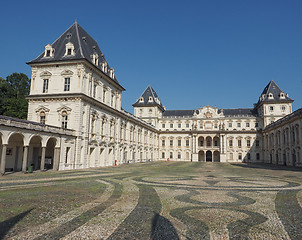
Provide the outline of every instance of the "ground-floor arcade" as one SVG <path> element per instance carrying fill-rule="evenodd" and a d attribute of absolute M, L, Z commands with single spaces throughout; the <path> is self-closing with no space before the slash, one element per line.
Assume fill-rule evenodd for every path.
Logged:
<path fill-rule="evenodd" d="M 0 173 L 21 171 L 26 172 L 29 168 L 33 170 L 45 170 L 50 169 L 59 170 L 60 160 L 66 153 L 67 148 L 65 143 L 66 139 L 74 139 L 73 131 L 43 125 L 27 121 L 11 118 L 1 116 L 0 121 L 1 125 L 0 132 Z"/>

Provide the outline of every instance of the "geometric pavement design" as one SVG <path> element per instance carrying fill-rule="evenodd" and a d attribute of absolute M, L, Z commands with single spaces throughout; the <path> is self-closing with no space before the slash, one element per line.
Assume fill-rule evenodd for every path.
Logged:
<path fill-rule="evenodd" d="M 30 195 L 33 189 L 45 188 L 55 189 L 71 182 L 85 186 L 87 179 L 101 186 L 97 197 L 70 209 L 62 214 L 57 214 L 44 222 L 29 222 L 28 218 L 34 215 L 36 210 L 29 203 L 26 209 L 18 214 L 4 218 L 0 224 L 0 239 L 106 239 L 110 240 L 121 239 L 302 239 L 302 171 L 276 166 L 237 164 L 172 162 L 158 162 L 154 163 L 130 164 L 117 167 L 84 170 L 57 172 L 50 172 L 28 175 L 16 175 L 6 176 L 0 179 L 0 207 L 5 215 L 5 194 L 26 190 L 26 197 L 34 198 Z"/>

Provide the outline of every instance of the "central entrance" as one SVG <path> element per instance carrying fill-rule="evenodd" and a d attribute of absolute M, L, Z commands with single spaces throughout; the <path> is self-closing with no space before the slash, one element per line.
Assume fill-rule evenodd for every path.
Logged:
<path fill-rule="evenodd" d="M 207 151 L 206 154 L 206 162 L 212 162 L 212 152 L 211 151 Z"/>

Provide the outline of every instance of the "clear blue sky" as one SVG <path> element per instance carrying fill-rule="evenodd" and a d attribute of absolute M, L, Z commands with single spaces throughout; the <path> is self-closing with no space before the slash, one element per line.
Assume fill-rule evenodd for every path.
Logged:
<path fill-rule="evenodd" d="M 51 43 L 69 27 L 76 20 L 98 43 L 110 65 L 115 68 L 118 81 L 126 88 L 122 100 L 123 108 L 132 113 L 132 105 L 149 84 L 155 89 L 167 109 L 195 109 L 201 106 L 210 105 L 222 108 L 236 108 L 253 107 L 265 86 L 272 78 L 294 101 L 294 110 L 302 106 L 302 1 L 256 0 L 206 0 L 174 1 L 162 0 L 79 1 L 11 1 L 1 2 L 0 27 L 0 76 L 5 77 L 14 72 L 22 72 L 30 76 L 30 67 L 24 63 L 35 58 L 43 51 L 46 44 Z"/>

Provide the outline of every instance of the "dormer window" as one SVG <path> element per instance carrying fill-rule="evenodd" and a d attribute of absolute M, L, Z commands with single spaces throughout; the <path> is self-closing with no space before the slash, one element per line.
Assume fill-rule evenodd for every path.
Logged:
<path fill-rule="evenodd" d="M 99 57 L 98 59 L 98 54 L 94 53 L 92 56 L 92 61 L 94 65 L 98 66 L 99 61 L 98 63 L 98 61 Z"/>
<path fill-rule="evenodd" d="M 282 91 L 280 94 L 280 98 L 284 99 L 285 97 L 285 95 Z"/>
<path fill-rule="evenodd" d="M 139 100 L 139 102 L 144 102 L 144 100 L 142 96 Z"/>
<path fill-rule="evenodd" d="M 273 99 L 274 98 L 272 93 L 269 93 L 268 97 L 269 99 Z"/>
<path fill-rule="evenodd" d="M 48 44 L 45 46 L 45 50 L 44 57 L 48 57 L 47 58 L 53 57 L 54 50 L 50 44 Z"/>
<path fill-rule="evenodd" d="M 65 46 L 66 48 L 65 52 L 65 56 L 73 56 L 74 54 L 74 45 L 70 42 L 68 42 Z"/>
<path fill-rule="evenodd" d="M 149 98 L 149 102 L 153 102 L 153 98 L 150 96 Z"/>

